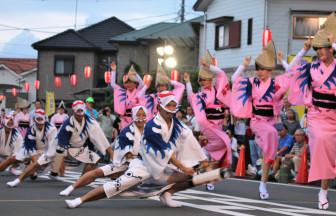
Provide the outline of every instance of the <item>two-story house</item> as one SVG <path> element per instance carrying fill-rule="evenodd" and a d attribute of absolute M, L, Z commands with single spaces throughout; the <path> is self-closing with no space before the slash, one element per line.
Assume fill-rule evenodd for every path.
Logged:
<path fill-rule="evenodd" d="M 38 67 L 37 78 L 41 84 L 38 93 L 38 98 L 45 99 L 46 95 L 46 91 L 54 91 L 56 100 L 63 100 L 67 102 L 71 102 L 75 99 L 83 99 L 92 94 L 96 100 L 104 100 L 105 93 L 101 91 L 94 91 L 95 89 L 104 88 L 107 86 L 104 81 L 104 73 L 109 67 L 108 63 L 112 60 L 116 60 L 117 52 L 117 48 L 109 43 L 109 39 L 114 36 L 135 30 L 132 27 L 115 17 L 110 18 L 77 31 L 70 29 L 54 36 L 37 42 L 32 45 L 34 49 L 38 50 Z M 87 65 L 92 68 L 92 76 L 87 79 L 84 75 L 84 69 Z M 77 74 L 77 85 L 74 87 L 70 85 L 70 74 Z M 56 88 L 54 84 L 54 79 L 55 75 L 61 77 L 61 88 Z"/>
<path fill-rule="evenodd" d="M 36 99 L 36 91 L 34 85 L 36 79 L 37 71 L 37 59 L 17 58 L 0 58 L 0 75 L 1 79 L 0 86 L 0 93 L 1 97 L 0 106 L 2 108 L 9 108 L 14 109 L 15 104 L 17 100 L 17 97 L 25 98 L 30 102 L 34 102 Z M 17 95 L 13 97 L 12 90 L 14 87 L 17 91 Z M 25 83 L 28 83 L 29 87 L 28 92 L 24 87 Z"/>
<path fill-rule="evenodd" d="M 262 49 L 262 32 L 268 27 L 272 32 L 272 37 L 275 43 L 276 49 L 284 52 L 290 58 L 298 52 L 303 46 L 304 40 L 313 35 L 317 32 L 320 26 L 331 12 L 336 10 L 336 1 L 332 0 L 240 0 L 236 1 L 230 0 L 197 0 L 193 7 L 194 11 L 203 11 L 206 17 L 200 31 L 200 56 L 202 56 L 206 48 L 217 57 L 220 67 L 232 72 L 236 67 L 242 63 L 244 57 L 249 55 L 255 58 Z M 310 51 L 307 55 L 314 56 L 314 51 Z"/>

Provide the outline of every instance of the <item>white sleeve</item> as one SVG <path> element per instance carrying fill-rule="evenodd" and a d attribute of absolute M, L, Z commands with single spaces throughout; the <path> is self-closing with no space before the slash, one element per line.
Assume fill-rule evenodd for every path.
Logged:
<path fill-rule="evenodd" d="M 111 79 L 110 84 L 112 88 L 114 88 L 116 84 L 116 71 L 111 71 Z"/>
<path fill-rule="evenodd" d="M 189 98 L 193 93 L 193 91 L 192 86 L 190 82 L 187 82 L 186 85 L 187 97 Z"/>
<path fill-rule="evenodd" d="M 332 47 L 335 51 L 336 49 L 336 43 L 332 43 Z"/>
<path fill-rule="evenodd" d="M 285 67 L 285 69 L 287 72 L 294 66 L 298 64 L 299 64 L 299 63 L 306 54 L 307 52 L 306 50 L 302 48 L 299 52 L 293 59 L 288 66 L 288 68 Z"/>
<path fill-rule="evenodd" d="M 245 67 L 242 65 L 240 65 L 234 73 L 231 78 L 232 82 L 234 82 L 236 78 L 240 76 L 245 70 Z"/>
<path fill-rule="evenodd" d="M 223 72 L 224 71 L 219 68 L 219 67 L 212 65 L 209 66 L 210 71 L 216 74 Z"/>
<path fill-rule="evenodd" d="M 144 85 L 144 83 L 142 79 L 138 73 L 136 73 L 136 77 L 139 84 L 139 86 L 141 89 Z"/>

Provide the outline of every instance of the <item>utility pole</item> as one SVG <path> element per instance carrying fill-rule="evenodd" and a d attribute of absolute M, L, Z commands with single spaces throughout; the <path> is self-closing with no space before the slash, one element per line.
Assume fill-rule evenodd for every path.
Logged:
<path fill-rule="evenodd" d="M 180 15 L 180 21 L 182 24 L 185 20 L 185 0 L 182 0 L 181 4 Z"/>

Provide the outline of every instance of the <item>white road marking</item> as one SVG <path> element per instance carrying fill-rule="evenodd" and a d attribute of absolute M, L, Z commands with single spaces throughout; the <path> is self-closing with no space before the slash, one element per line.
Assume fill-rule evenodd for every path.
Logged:
<path fill-rule="evenodd" d="M 194 190 L 190 189 L 185 191 L 180 192 L 174 195 L 174 199 L 178 200 L 185 206 L 218 213 L 235 216 L 251 216 L 259 214 L 250 211 L 257 211 L 273 213 L 284 215 L 295 216 L 329 215 L 334 215 L 336 216 L 335 212 L 328 211 L 302 207 L 295 205 L 291 205 L 266 201 L 233 196 L 226 195 L 209 192 Z M 67 170 L 65 177 L 58 177 L 59 180 L 65 182 L 69 183 L 73 183 L 79 178 L 81 174 L 77 172 Z M 109 178 L 102 178 L 97 180 L 89 185 L 91 187 L 97 187 L 109 181 Z M 214 203 L 212 204 L 195 204 L 186 201 L 188 200 L 199 200 L 204 201 L 207 203 Z M 152 197 L 151 200 L 159 200 L 158 197 Z M 264 207 L 256 206 L 256 204 L 267 205 Z M 50 178 L 46 175 L 42 175 L 41 178 Z"/>

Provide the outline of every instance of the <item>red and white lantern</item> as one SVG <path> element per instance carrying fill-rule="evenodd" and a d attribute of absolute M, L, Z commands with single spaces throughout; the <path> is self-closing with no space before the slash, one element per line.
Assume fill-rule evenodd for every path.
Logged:
<path fill-rule="evenodd" d="M 77 75 L 76 74 L 72 74 L 70 77 L 70 82 L 71 86 L 75 87 L 77 84 Z"/>
<path fill-rule="evenodd" d="M 56 76 L 54 79 L 54 83 L 56 88 L 61 88 L 61 77 Z"/>
<path fill-rule="evenodd" d="M 92 74 L 92 70 L 90 66 L 86 66 L 84 69 L 84 75 L 86 79 L 89 79 L 90 78 Z"/>
<path fill-rule="evenodd" d="M 27 82 L 24 83 L 24 88 L 26 92 L 28 92 L 30 88 L 30 84 Z"/>
<path fill-rule="evenodd" d="M 17 95 L 17 89 L 16 88 L 12 88 L 12 94 L 15 98 Z"/>
<path fill-rule="evenodd" d="M 104 79 L 106 84 L 109 84 L 111 81 L 111 72 L 110 71 L 106 71 L 104 74 Z"/>
<path fill-rule="evenodd" d="M 0 102 L 4 100 L 5 98 L 5 96 L 1 94 L 0 97 Z"/>
<path fill-rule="evenodd" d="M 171 72 L 171 80 L 178 81 L 179 81 L 179 71 L 175 69 L 174 68 Z"/>
<path fill-rule="evenodd" d="M 34 85 L 36 90 L 39 90 L 40 86 L 40 81 L 39 80 L 35 80 L 35 81 Z"/>
<path fill-rule="evenodd" d="M 262 38 L 262 43 L 263 47 L 267 46 L 268 42 L 272 40 L 272 33 L 270 29 L 268 28 L 267 28 L 263 31 Z"/>

